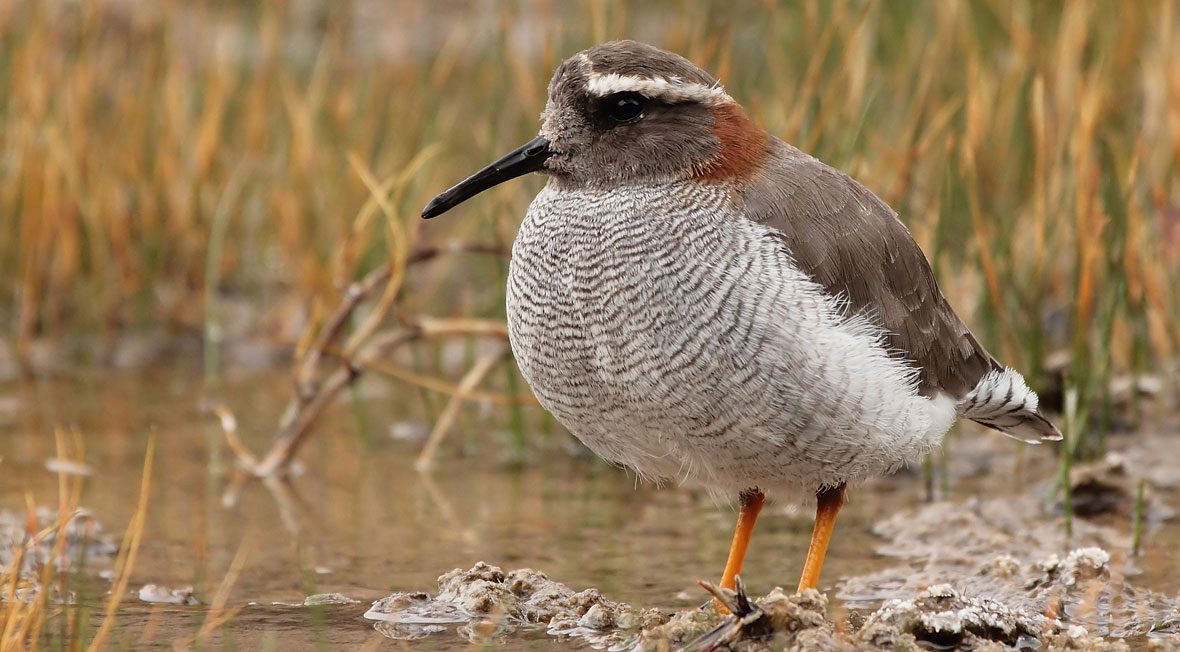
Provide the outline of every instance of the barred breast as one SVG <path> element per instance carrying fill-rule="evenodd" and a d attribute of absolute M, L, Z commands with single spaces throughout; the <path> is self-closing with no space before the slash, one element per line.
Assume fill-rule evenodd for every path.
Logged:
<path fill-rule="evenodd" d="M 795 266 L 780 234 L 735 213 L 728 188 L 688 182 L 608 189 L 564 189 L 552 181 L 533 201 L 516 239 L 508 279 L 507 306 L 511 345 L 522 374 L 546 409 L 597 454 L 652 479 L 696 482 L 723 496 L 748 488 L 806 491 L 887 472 L 935 446 L 955 418 L 955 401 L 943 395 L 930 400 L 918 394 L 915 369 L 885 351 L 881 331 L 860 315 L 853 315 Z"/>

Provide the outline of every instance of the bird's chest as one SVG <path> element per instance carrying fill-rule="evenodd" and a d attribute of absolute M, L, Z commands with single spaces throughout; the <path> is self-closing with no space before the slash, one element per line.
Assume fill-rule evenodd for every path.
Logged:
<path fill-rule="evenodd" d="M 893 468 L 927 448 L 944 432 L 954 411 L 939 415 L 934 429 L 930 402 L 916 393 L 911 370 L 881 347 L 881 333 L 863 318 L 846 316 L 840 303 L 798 269 L 774 232 L 735 215 L 723 196 L 676 187 L 639 193 L 602 194 L 543 191 L 532 205 L 514 244 L 507 291 L 510 341 L 521 372 L 545 408 L 599 455 L 653 477 L 694 479 L 710 486 L 763 487 L 790 484 L 813 488 Z"/>
<path fill-rule="evenodd" d="M 743 318 L 732 285 L 738 279 L 724 262 L 726 252 L 734 246 L 718 216 L 724 213 L 724 197 L 715 192 L 669 198 L 669 193 L 559 193 L 546 189 L 533 204 L 514 245 L 508 283 L 508 319 L 513 350 L 521 370 L 542 404 L 584 440 L 594 440 L 598 431 L 641 433 L 706 429 L 717 423 L 725 389 L 746 378 L 755 363 L 756 343 L 740 340 Z"/>

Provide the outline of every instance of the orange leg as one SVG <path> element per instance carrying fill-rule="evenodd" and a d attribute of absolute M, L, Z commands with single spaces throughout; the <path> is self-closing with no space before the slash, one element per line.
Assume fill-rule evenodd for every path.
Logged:
<path fill-rule="evenodd" d="M 844 502 L 845 485 L 841 484 L 837 487 L 824 489 L 817 492 L 817 506 L 815 523 L 801 579 L 798 588 L 799 593 L 808 588 L 816 588 L 835 524 L 836 517 Z"/>
<path fill-rule="evenodd" d="M 764 503 L 765 495 L 756 488 L 740 492 L 740 509 L 726 565 L 720 583 L 721 588 L 735 589 L 735 579 L 740 573 L 752 534 L 757 517 Z M 714 601 L 714 606 L 720 613 L 728 610 L 718 602 Z"/>

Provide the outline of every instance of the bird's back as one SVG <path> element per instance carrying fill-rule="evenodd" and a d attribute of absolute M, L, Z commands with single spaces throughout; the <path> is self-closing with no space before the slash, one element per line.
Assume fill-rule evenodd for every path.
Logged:
<path fill-rule="evenodd" d="M 888 349 L 919 371 L 919 391 L 926 396 L 945 394 L 955 398 L 961 415 L 1020 439 L 1036 441 L 1061 437 L 1039 409 L 1037 397 L 1020 374 L 1000 364 L 978 341 L 953 310 L 939 288 L 925 256 L 894 211 L 869 190 L 849 176 L 776 139 L 772 143 L 770 162 L 763 167 L 761 175 L 741 191 L 742 210 L 748 218 L 779 231 L 796 263 L 829 293 L 846 299 L 849 308 L 884 328 Z"/>

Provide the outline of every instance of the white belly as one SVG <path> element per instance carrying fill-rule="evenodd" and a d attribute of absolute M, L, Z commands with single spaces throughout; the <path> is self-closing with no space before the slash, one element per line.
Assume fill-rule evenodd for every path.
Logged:
<path fill-rule="evenodd" d="M 696 482 L 726 494 L 749 488 L 807 490 L 888 472 L 937 444 L 956 416 L 951 398 L 927 399 L 917 394 L 913 370 L 880 347 L 880 332 L 863 318 L 845 315 L 839 302 L 794 266 L 782 242 L 769 229 L 728 213 L 725 190 L 692 184 L 599 191 L 558 190 L 549 185 L 534 201 L 515 242 L 509 276 L 508 311 L 511 343 L 521 371 L 543 406 L 593 450 L 650 478 Z"/>

